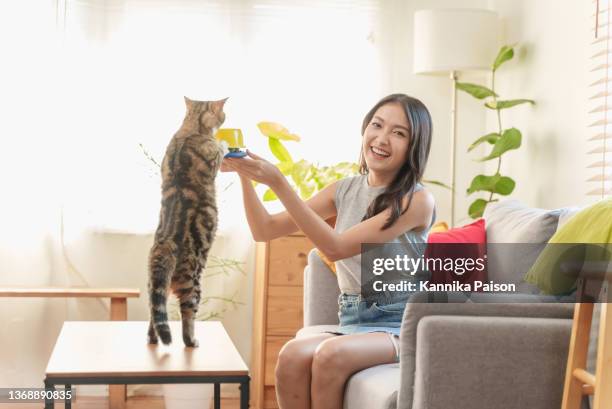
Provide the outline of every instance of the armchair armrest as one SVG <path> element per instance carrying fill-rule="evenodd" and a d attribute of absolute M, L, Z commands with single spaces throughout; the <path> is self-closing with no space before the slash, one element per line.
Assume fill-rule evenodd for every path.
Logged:
<path fill-rule="evenodd" d="M 541 409 L 560 407 L 563 393 L 564 375 L 572 321 L 558 318 L 540 318 L 469 316 L 429 316 L 420 320 L 417 330 L 416 345 L 416 363 L 414 400 L 411 406 L 415 409 L 444 409 L 448 408 L 465 409 L 512 409 L 522 407 Z"/>
<path fill-rule="evenodd" d="M 404 312 L 400 336 L 400 351 L 401 355 L 400 364 L 400 389 L 398 397 L 398 409 L 411 409 L 415 397 L 413 387 L 415 380 L 415 375 L 417 347 L 417 329 L 420 321 L 426 317 L 433 316 L 468 316 L 481 318 L 490 317 L 515 317 L 523 320 L 527 318 L 560 319 L 565 319 L 570 327 L 573 314 L 573 303 L 475 303 L 471 302 L 463 303 L 426 303 L 427 294 L 418 293 L 413 295 Z M 475 335 L 467 333 L 473 342 L 478 339 Z M 498 352 L 503 352 L 504 345 L 498 346 Z M 454 365 L 451 361 L 443 365 Z M 565 357 L 561 360 L 565 363 Z M 569 342 L 569 332 L 567 339 Z"/>
<path fill-rule="evenodd" d="M 304 270 L 304 326 L 331 324 L 338 324 L 338 297 L 340 293 L 336 276 L 320 258 L 315 249 L 312 249 L 308 256 L 308 264 Z"/>

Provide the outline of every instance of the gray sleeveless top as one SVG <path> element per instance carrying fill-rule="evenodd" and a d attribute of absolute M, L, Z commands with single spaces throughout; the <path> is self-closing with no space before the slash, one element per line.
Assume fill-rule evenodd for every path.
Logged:
<path fill-rule="evenodd" d="M 370 204 L 385 188 L 384 186 L 376 187 L 369 186 L 366 175 L 359 175 L 340 180 L 337 183 L 334 201 L 337 211 L 335 230 L 340 234 L 353 226 L 360 223 Z M 351 294 L 361 294 L 361 254 L 350 257 L 335 262 L 339 286 L 342 293 Z M 428 234 L 431 226 L 435 221 L 435 208 L 430 226 L 422 231 L 406 231 L 390 242 L 393 243 L 402 243 L 404 249 L 416 258 L 420 257 L 425 250 Z M 422 184 L 417 184 L 415 192 L 423 189 Z"/>

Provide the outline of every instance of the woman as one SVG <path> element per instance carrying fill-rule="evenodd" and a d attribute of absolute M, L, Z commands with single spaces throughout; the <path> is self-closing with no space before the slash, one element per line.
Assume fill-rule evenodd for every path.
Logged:
<path fill-rule="evenodd" d="M 247 220 L 255 241 L 266 241 L 301 230 L 327 258 L 336 262 L 340 290 L 339 305 L 340 328 L 337 333 L 324 333 L 289 341 L 281 350 L 276 369 L 276 387 L 278 402 L 281 409 L 342 409 L 344 385 L 353 373 L 375 365 L 397 362 L 399 356 L 397 339 L 405 300 L 397 309 L 397 302 L 391 309 L 377 303 L 372 305 L 362 300 L 360 288 L 360 252 L 362 243 L 400 242 L 412 248 L 415 258 L 422 253 L 427 234 L 435 218 L 433 197 L 420 183 L 430 150 L 432 127 L 430 114 L 421 101 L 403 94 L 392 94 L 379 101 L 363 119 L 359 176 L 346 178 L 328 186 L 306 202 L 301 200 L 275 166 L 251 152 L 246 159 L 224 159 L 221 171 L 236 171 L 240 176 Z M 276 194 L 286 208 L 285 212 L 271 215 L 265 210 L 252 185 L 252 180 L 268 185 Z M 324 221 L 337 216 L 335 231 Z"/>

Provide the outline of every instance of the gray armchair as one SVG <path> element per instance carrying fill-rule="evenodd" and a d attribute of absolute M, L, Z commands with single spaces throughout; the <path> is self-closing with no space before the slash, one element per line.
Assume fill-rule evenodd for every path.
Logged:
<path fill-rule="evenodd" d="M 447 304 L 416 302 L 408 303 L 403 316 L 400 339 L 400 363 L 376 366 L 354 374 L 346 384 L 344 409 L 491 409 L 529 408 L 534 409 L 558 409 L 561 404 L 566 363 L 573 316 L 573 304 L 546 303 L 529 303 L 526 295 L 525 302 L 515 303 L 460 303 Z M 304 328 L 299 331 L 297 336 L 333 329 L 338 323 L 337 310 L 338 285 L 336 277 L 313 250 L 309 255 L 304 277 Z M 539 240 L 545 243 L 557 228 L 558 213 L 539 211 L 540 229 L 548 228 Z M 495 214 L 488 219 L 487 232 L 490 239 L 497 233 L 489 229 L 506 228 L 495 223 Z M 533 224 L 526 227 L 524 233 L 533 237 Z M 413 302 L 426 295 L 416 293 Z M 508 221 L 507 212 L 499 219 Z M 514 237 L 515 242 L 521 242 L 521 238 Z"/>
<path fill-rule="evenodd" d="M 573 311 L 573 304 L 433 304 L 414 302 L 408 304 L 404 313 L 400 339 L 401 358 L 399 364 L 382 365 L 359 372 L 349 380 L 345 393 L 344 409 L 409 409 L 510 408 L 551 409 L 560 407 Z M 298 337 L 331 329 L 338 325 L 337 308 L 338 287 L 336 277 L 320 259 L 314 250 L 310 252 L 304 278 L 304 328 L 298 332 Z"/>

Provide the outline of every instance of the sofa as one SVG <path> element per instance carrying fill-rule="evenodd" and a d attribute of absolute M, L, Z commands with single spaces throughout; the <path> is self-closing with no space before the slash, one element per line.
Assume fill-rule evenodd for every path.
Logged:
<path fill-rule="evenodd" d="M 353 375 L 345 386 L 344 409 L 446 409 L 505 408 L 558 409 L 561 404 L 574 305 L 570 303 L 535 303 L 531 297 L 538 298 L 537 289 L 523 287 L 524 292 L 534 294 L 511 302 L 501 302 L 495 299 L 484 303 L 435 303 L 419 302 L 418 297 L 427 297 L 422 293 L 414 293 L 404 312 L 400 338 L 400 362 L 368 368 Z M 559 226 L 580 209 L 574 208 L 547 210 L 530 208 L 516 201 L 507 200 L 488 207 L 485 214 L 487 247 L 499 243 L 529 243 L 544 246 Z M 335 329 L 338 324 L 338 284 L 335 276 L 314 250 L 309 253 L 304 275 L 304 327 L 297 333 L 297 337 Z M 524 286 L 523 275 L 539 254 L 514 255 L 516 261 L 510 265 L 507 260 L 494 260 L 488 271 L 489 279 L 513 279 Z"/>

